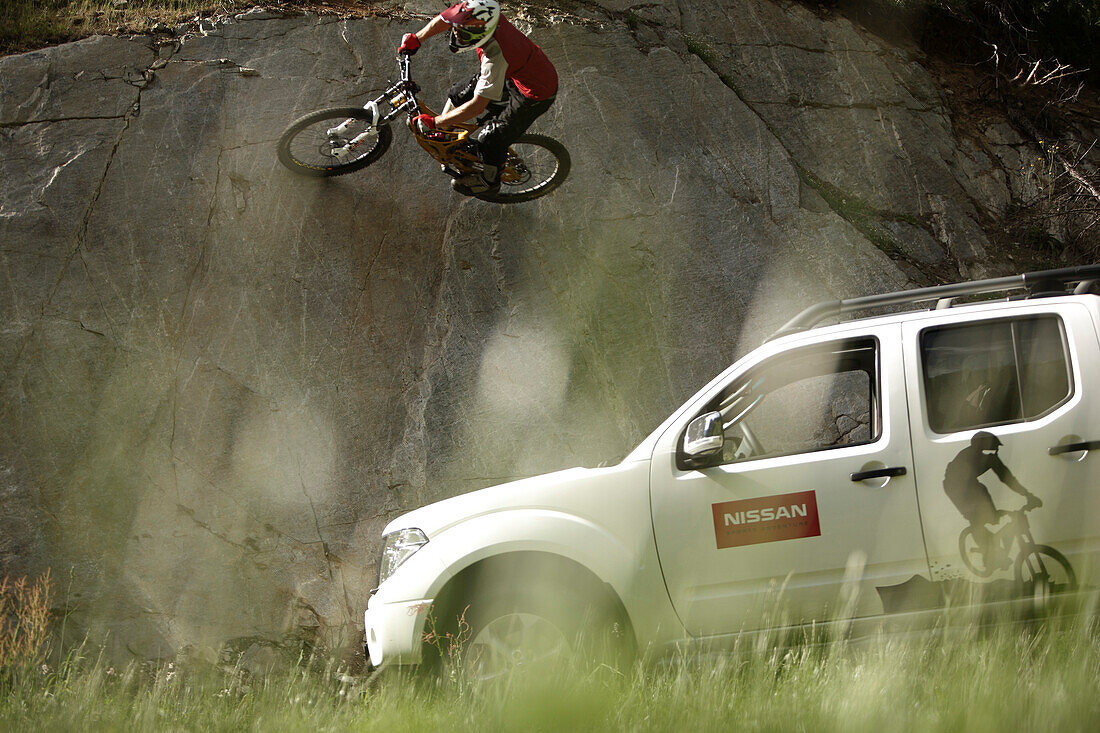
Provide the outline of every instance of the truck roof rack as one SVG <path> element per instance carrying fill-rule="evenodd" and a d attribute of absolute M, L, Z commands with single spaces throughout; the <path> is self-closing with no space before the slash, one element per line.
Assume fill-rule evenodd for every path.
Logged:
<path fill-rule="evenodd" d="M 913 304 L 936 300 L 935 308 L 951 307 L 953 297 L 1021 290 L 1027 290 L 1027 297 L 1040 297 L 1066 294 L 1066 285 L 1078 283 L 1074 293 L 1088 293 L 1100 278 L 1100 264 L 1083 266 L 1049 270 L 977 281 L 919 288 L 903 291 L 839 300 L 821 302 L 807 308 L 789 321 L 767 340 L 807 330 L 823 320 L 854 312 L 889 306 Z"/>

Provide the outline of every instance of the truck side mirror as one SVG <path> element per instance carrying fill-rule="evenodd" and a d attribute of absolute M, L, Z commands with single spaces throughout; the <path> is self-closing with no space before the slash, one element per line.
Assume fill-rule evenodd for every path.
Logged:
<path fill-rule="evenodd" d="M 685 432 L 683 442 L 683 452 L 688 458 L 698 459 L 720 454 L 724 444 L 722 415 L 718 412 L 709 412 L 699 416 L 690 422 Z"/>

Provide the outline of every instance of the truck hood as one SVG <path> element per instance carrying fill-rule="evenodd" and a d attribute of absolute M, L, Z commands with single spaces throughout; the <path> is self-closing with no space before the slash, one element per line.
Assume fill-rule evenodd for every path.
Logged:
<path fill-rule="evenodd" d="M 430 538 L 452 526 L 475 517 L 496 512 L 517 509 L 545 509 L 557 511 L 576 511 L 585 515 L 584 505 L 590 504 L 592 493 L 602 491 L 600 486 L 619 475 L 638 470 L 637 464 L 624 463 L 611 467 L 592 469 L 578 467 L 510 482 L 464 494 L 434 503 L 397 517 L 386 526 L 384 534 L 411 527 L 422 529 Z"/>

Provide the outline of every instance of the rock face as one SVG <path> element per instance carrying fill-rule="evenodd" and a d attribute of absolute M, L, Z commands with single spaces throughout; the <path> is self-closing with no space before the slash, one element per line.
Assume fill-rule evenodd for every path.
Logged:
<path fill-rule="evenodd" d="M 417 505 L 523 475 L 617 459 L 710 377 L 809 302 L 989 274 L 983 223 L 999 217 L 1025 184 L 1014 177 L 1027 148 L 1007 124 L 983 142 L 957 138 L 940 90 L 912 50 L 891 47 L 848 22 L 776 0 L 629 3 L 609 0 L 577 10 L 511 13 L 558 65 L 562 84 L 556 104 L 534 127 L 565 142 L 574 166 L 565 186 L 540 201 L 505 207 L 459 197 L 401 128 L 389 153 L 367 170 L 331 180 L 297 179 L 276 162 L 273 144 L 290 119 L 321 106 L 361 104 L 395 74 L 392 57 L 399 38 L 437 8 L 411 1 L 387 18 L 245 14 L 164 43 L 150 38 L 98 38 L 0 60 L 0 314 L 0 574 L 53 570 L 67 626 L 105 636 L 112 648 L 148 658 L 240 638 L 357 644 L 381 529 L 390 518 Z M 414 58 L 414 73 L 433 102 L 475 63 L 436 38 Z"/>

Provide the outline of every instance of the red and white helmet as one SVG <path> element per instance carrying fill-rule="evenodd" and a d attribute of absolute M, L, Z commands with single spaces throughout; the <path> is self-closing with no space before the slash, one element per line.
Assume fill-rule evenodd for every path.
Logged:
<path fill-rule="evenodd" d="M 481 46 L 490 39 L 498 24 L 500 17 L 500 5 L 498 0 L 464 0 L 443 11 L 440 16 L 451 26 L 450 43 L 450 51 L 455 52 L 467 51 Z"/>

